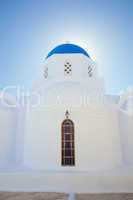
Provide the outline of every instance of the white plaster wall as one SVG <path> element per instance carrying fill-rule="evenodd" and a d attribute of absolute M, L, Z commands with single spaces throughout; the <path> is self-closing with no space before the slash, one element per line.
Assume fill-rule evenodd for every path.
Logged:
<path fill-rule="evenodd" d="M 83 170 L 87 171 L 91 170 L 110 169 L 121 166 L 121 153 L 120 140 L 118 128 L 118 121 L 117 112 L 111 107 L 102 106 L 97 104 L 89 107 L 79 108 L 69 108 L 70 117 L 73 121 L 75 125 L 75 141 L 76 159 L 76 163 L 75 167 L 61 167 L 61 124 L 65 117 L 64 115 L 66 110 L 65 108 L 50 108 L 42 107 L 30 110 L 30 111 L 27 115 L 27 121 L 25 137 L 24 158 L 25 164 L 31 167 L 36 169 L 59 170 L 64 170 L 68 171 L 75 170 Z"/>
<path fill-rule="evenodd" d="M 121 136 L 122 140 L 121 138 L 123 153 L 123 160 L 126 166 L 127 165 L 131 165 L 132 167 L 133 163 L 133 117 L 132 115 L 128 115 L 126 112 L 122 111 L 120 111 L 119 114 L 119 123 Z"/>
<path fill-rule="evenodd" d="M 24 145 L 24 138 L 25 122 L 26 119 L 25 114 L 25 108 L 23 105 L 22 107 L 20 106 L 18 110 L 17 118 L 16 129 L 17 130 L 16 133 L 17 133 L 16 136 L 16 145 L 15 145 L 16 147 L 15 152 L 16 156 L 15 157 L 16 163 L 21 165 L 23 161 L 23 157 Z"/>
<path fill-rule="evenodd" d="M 11 108 L 5 107 L 0 106 L 0 167 L 2 167 L 8 165 L 9 168 L 9 164 L 15 162 L 16 139 L 16 135 L 17 129 L 16 131 L 17 123 L 17 110 L 15 108 Z"/>
<path fill-rule="evenodd" d="M 99 102 L 103 103 L 108 101 L 109 102 L 104 94 L 105 94 L 104 82 L 102 78 L 97 78 L 96 80 L 92 79 L 91 80 L 73 81 L 72 80 L 66 81 L 62 80 L 54 81 L 47 81 L 46 85 L 45 82 L 43 86 L 39 88 L 31 94 L 29 102 L 35 107 L 38 105 L 46 106 L 51 107 L 51 106 L 55 107 L 60 104 L 60 106 L 70 106 L 77 107 L 81 106 L 81 103 L 85 105 L 90 103 Z"/>

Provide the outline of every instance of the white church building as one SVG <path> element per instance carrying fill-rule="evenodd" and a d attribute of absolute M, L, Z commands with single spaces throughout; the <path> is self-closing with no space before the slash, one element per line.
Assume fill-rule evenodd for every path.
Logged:
<path fill-rule="evenodd" d="M 31 93 L 27 98 L 29 103 L 22 106 L 13 106 L 17 103 L 13 97 L 9 94 L 1 93 L 0 112 L 0 177 L 6 174 L 4 178 L 6 181 L 3 187 L 0 180 L 0 189 L 12 188 L 12 184 L 13 174 L 15 174 L 17 184 L 13 188 L 23 189 L 24 182 L 27 182 L 28 173 L 32 173 L 32 175 L 39 173 L 38 177 L 44 177 L 39 174 L 55 174 L 63 177 L 67 175 L 72 177 L 74 175 L 76 181 L 76 176 L 82 175 L 86 181 L 91 181 L 87 183 L 93 191 L 91 183 L 93 178 L 92 174 L 97 177 L 103 174 L 107 177 L 116 177 L 119 173 L 119 184 L 123 181 L 120 178 L 124 173 L 128 179 L 124 179 L 126 186 L 121 185 L 122 191 L 125 186 L 127 192 L 133 183 L 133 179 L 129 181 L 129 179 L 133 174 L 133 89 L 126 89 L 121 95 L 110 95 L 106 94 L 104 79 L 99 76 L 97 65 L 95 63 L 84 49 L 74 44 L 67 43 L 55 47 L 47 56 L 44 63 L 44 67 L 41 78 L 33 87 Z M 115 189 L 115 183 L 118 179 L 114 179 L 114 183 L 111 179 Z M 22 185 L 22 176 L 25 176 L 25 180 Z M 29 187 L 31 189 L 39 188 L 36 186 Z M 44 189 L 40 183 L 39 189 Z M 111 180 L 105 180 L 106 184 Z M 94 181 L 98 184 L 99 179 Z M 78 181 L 83 179 L 79 177 Z M 17 183 L 21 180 L 21 184 Z"/>

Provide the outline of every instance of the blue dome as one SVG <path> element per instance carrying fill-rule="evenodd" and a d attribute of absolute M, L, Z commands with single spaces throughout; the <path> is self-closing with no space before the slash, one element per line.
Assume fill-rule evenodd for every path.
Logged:
<path fill-rule="evenodd" d="M 67 44 L 63 44 L 56 47 L 51 51 L 49 53 L 46 58 L 48 58 L 55 54 L 71 54 L 75 53 L 76 55 L 76 53 L 85 55 L 86 56 L 90 58 L 90 57 L 86 51 L 82 48 L 79 46 L 74 44 L 66 43 Z"/>

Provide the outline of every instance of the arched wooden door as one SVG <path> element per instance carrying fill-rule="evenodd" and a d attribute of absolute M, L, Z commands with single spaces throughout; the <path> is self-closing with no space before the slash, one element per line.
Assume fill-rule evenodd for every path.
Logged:
<path fill-rule="evenodd" d="M 62 166 L 74 166 L 75 164 L 75 149 L 74 132 L 74 123 L 69 119 L 65 119 L 62 123 L 62 160 L 61 162 Z"/>

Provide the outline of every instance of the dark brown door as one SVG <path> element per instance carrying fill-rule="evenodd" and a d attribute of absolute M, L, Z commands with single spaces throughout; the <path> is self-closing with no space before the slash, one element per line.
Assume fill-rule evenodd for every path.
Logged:
<path fill-rule="evenodd" d="M 63 121 L 62 126 L 62 166 L 74 166 L 75 164 L 75 152 L 74 135 L 74 123 L 69 119 L 67 119 Z"/>

